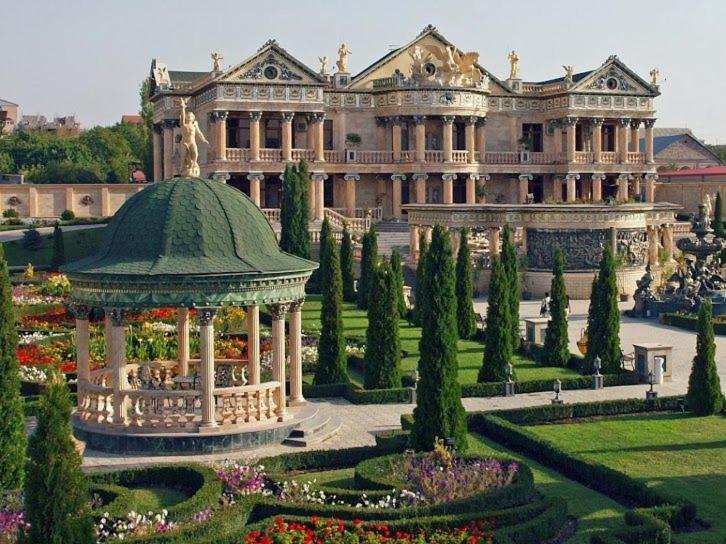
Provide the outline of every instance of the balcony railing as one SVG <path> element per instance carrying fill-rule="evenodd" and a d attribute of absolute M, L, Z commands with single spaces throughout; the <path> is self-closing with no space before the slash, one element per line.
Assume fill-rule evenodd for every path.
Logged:
<path fill-rule="evenodd" d="M 425 150 L 424 157 L 426 162 L 434 162 L 438 163 L 444 161 L 443 151 L 439 150 Z"/>
<path fill-rule="evenodd" d="M 356 162 L 367 164 L 374 164 L 389 163 L 393 162 L 393 151 L 378 151 L 360 150 L 355 152 Z"/>
<path fill-rule="evenodd" d="M 627 155 L 627 162 L 632 163 L 645 163 L 645 153 L 637 152 L 628 152 Z"/>
<path fill-rule="evenodd" d="M 341 163 L 345 162 L 345 152 L 342 150 L 324 150 L 324 161 L 332 163 Z"/>
<path fill-rule="evenodd" d="M 350 232 L 356 234 L 360 234 L 369 231 L 372 219 L 368 217 L 364 218 L 350 218 L 330 208 L 325 208 L 324 213 L 325 216 L 332 225 L 342 229 L 346 225 Z"/>
<path fill-rule="evenodd" d="M 260 160 L 264 162 L 280 162 L 282 159 L 282 149 L 266 148 L 260 148 Z"/>
<path fill-rule="evenodd" d="M 599 162 L 606 164 L 614 164 L 618 162 L 617 157 L 617 153 L 615 152 L 601 152 L 601 161 Z"/>
<path fill-rule="evenodd" d="M 589 152 L 581 151 L 576 151 L 574 159 L 575 159 L 574 163 L 593 163 L 593 153 Z"/>
<path fill-rule="evenodd" d="M 372 208 L 356 208 L 354 211 L 354 217 L 360 219 L 369 218 L 376 222 L 382 220 L 383 214 L 382 207 L 376 207 Z M 347 212 L 346 208 L 329 208 L 341 215 L 346 216 Z"/>
<path fill-rule="evenodd" d="M 239 148 L 226 148 L 226 158 L 228 161 L 247 162 L 249 161 L 249 149 Z"/>
<path fill-rule="evenodd" d="M 456 163 L 467 163 L 468 161 L 468 151 L 464 150 L 453 150 L 452 153 L 452 161 Z"/>
<path fill-rule="evenodd" d="M 401 157 L 400 162 L 408 163 L 413 162 L 415 162 L 416 158 L 416 155 L 414 150 L 405 150 L 401 151 Z"/>
<path fill-rule="evenodd" d="M 308 149 L 291 149 L 291 156 L 293 161 L 298 161 L 302 159 L 308 161 L 312 161 L 314 158 L 314 150 Z"/>
<path fill-rule="evenodd" d="M 262 208 L 263 213 L 269 222 L 280 222 L 280 208 Z"/>

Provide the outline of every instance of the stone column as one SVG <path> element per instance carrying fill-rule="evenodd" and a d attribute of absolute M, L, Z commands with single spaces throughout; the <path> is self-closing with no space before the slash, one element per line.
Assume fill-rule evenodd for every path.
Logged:
<path fill-rule="evenodd" d="M 639 175 L 633 175 L 633 186 L 632 190 L 633 194 L 635 197 L 639 196 L 641 192 L 641 188 L 640 184 L 641 180 L 641 176 Z"/>
<path fill-rule="evenodd" d="M 387 150 L 386 139 L 387 141 L 386 134 L 388 119 L 385 117 L 377 116 L 375 117 L 376 125 L 376 145 L 377 149 L 383 150 Z"/>
<path fill-rule="evenodd" d="M 400 162 L 401 158 L 402 136 L 401 120 L 400 117 L 391 117 L 392 137 L 392 144 L 393 162 Z"/>
<path fill-rule="evenodd" d="M 500 227 L 488 227 L 487 229 L 489 246 L 489 250 L 491 255 L 499 255 L 500 251 Z"/>
<path fill-rule="evenodd" d="M 567 162 L 575 162 L 576 144 L 576 130 L 577 118 L 573 117 L 568 117 L 563 119 L 563 123 L 566 128 L 566 139 L 567 143 L 566 156 Z"/>
<path fill-rule="evenodd" d="M 563 179 L 561 175 L 552 175 L 552 190 L 553 198 L 555 202 L 562 202 L 563 198 L 562 199 L 563 193 L 562 187 L 563 183 Z"/>
<path fill-rule="evenodd" d="M 644 122 L 645 129 L 644 133 L 645 143 L 645 157 L 646 163 L 650 164 L 654 164 L 654 140 L 653 129 L 656 119 L 646 119 Z"/>
<path fill-rule="evenodd" d="M 360 181 L 360 176 L 357 174 L 344 174 L 345 188 L 345 204 L 347 217 L 354 218 L 356 209 L 356 182 Z"/>
<path fill-rule="evenodd" d="M 325 113 L 312 114 L 313 124 L 315 128 L 314 153 L 314 160 L 317 162 L 324 162 L 324 127 Z"/>
<path fill-rule="evenodd" d="M 477 203 L 481 203 L 482 204 L 486 203 L 486 184 L 491 180 L 491 176 L 487 174 L 481 174 L 477 182 L 477 186 L 482 188 L 482 192 L 481 196 L 477 195 L 476 198 Z"/>
<path fill-rule="evenodd" d="M 314 206 L 310 206 L 314 211 L 313 220 L 318 221 L 323 221 L 324 217 L 324 181 L 328 178 L 327 174 L 320 172 L 311 172 L 312 188 L 311 193 L 315 194 Z"/>
<path fill-rule="evenodd" d="M 89 306 L 81 305 L 73 305 L 72 310 L 75 316 L 75 325 L 77 372 L 79 383 L 90 381 L 90 338 L 89 317 L 91 309 Z"/>
<path fill-rule="evenodd" d="M 629 198 L 629 188 L 628 186 L 631 175 L 629 174 L 619 174 L 617 182 L 618 186 L 617 199 L 620 202 L 627 202 Z"/>
<path fill-rule="evenodd" d="M 457 179 L 457 175 L 448 173 L 442 175 L 443 185 L 443 204 L 453 204 L 453 181 Z"/>
<path fill-rule="evenodd" d="M 208 119 L 213 128 L 212 132 L 213 136 L 212 155 L 212 160 L 226 160 L 227 139 L 226 124 L 226 120 L 229 112 L 224 111 L 213 111 L 208 114 Z"/>
<path fill-rule="evenodd" d="M 254 305 L 247 307 L 247 339 L 248 361 L 248 379 L 249 385 L 260 385 L 260 349 L 259 306 Z"/>
<path fill-rule="evenodd" d="M 214 396 L 215 382 L 214 330 L 214 318 L 217 310 L 214 308 L 200 308 L 197 314 L 200 330 L 200 360 L 199 375 L 201 379 L 202 394 L 201 403 L 202 414 L 201 421 L 201 428 L 217 427 L 216 417 L 215 394 Z"/>
<path fill-rule="evenodd" d="M 277 404 L 276 415 L 280 422 L 286 417 L 285 366 L 285 314 L 288 307 L 284 304 L 273 304 L 268 306 L 272 319 L 272 366 L 273 380 L 280 383 L 279 393 L 275 399 Z"/>
<path fill-rule="evenodd" d="M 648 263 L 651 267 L 658 265 L 658 228 L 653 225 L 648 225 L 647 228 L 648 254 Z"/>
<path fill-rule="evenodd" d="M 466 204 L 476 204 L 476 183 L 480 178 L 479 174 L 469 174 L 466 179 Z"/>
<path fill-rule="evenodd" d="M 178 121 L 173 119 L 164 119 L 163 124 L 163 179 L 171 179 L 174 175 L 173 153 L 174 151 L 174 128 L 178 125 Z"/>
<path fill-rule="evenodd" d="M 416 160 L 420 162 L 425 161 L 425 148 L 426 144 L 425 137 L 426 133 L 425 124 L 426 117 L 419 115 L 413 117 L 415 124 L 415 134 L 416 156 Z"/>
<path fill-rule="evenodd" d="M 178 352 L 178 374 L 182 376 L 188 376 L 189 372 L 189 358 L 190 354 L 189 345 L 189 337 L 190 333 L 189 320 L 189 310 L 186 308 L 177 308 L 177 315 L 176 326 L 177 330 Z"/>
<path fill-rule="evenodd" d="M 467 162 L 471 164 L 476 162 L 475 157 L 476 148 L 475 127 L 478 117 L 474 116 L 469 116 L 464 118 L 465 128 L 465 148 L 467 152 Z"/>
<path fill-rule="evenodd" d="M 664 251 L 666 255 L 667 263 L 671 263 L 675 262 L 673 255 L 674 255 L 674 225 L 669 223 L 662 225 L 663 241 L 663 245 Z"/>
<path fill-rule="evenodd" d="M 602 183 L 606 178 L 605 174 L 599 173 L 594 173 L 591 178 L 592 180 L 592 201 L 597 202 L 602 201 Z"/>
<path fill-rule="evenodd" d="M 163 180 L 163 150 L 162 127 L 158 124 L 154 124 L 152 134 L 153 169 L 153 182 L 159 182 Z"/>
<path fill-rule="evenodd" d="M 128 381 L 126 373 L 126 344 L 122 310 L 116 308 L 106 309 L 106 325 L 108 329 L 108 343 L 109 351 L 107 355 L 107 365 L 112 369 L 113 407 L 113 422 L 117 425 L 127 425 L 127 403 L 123 391 L 128 389 Z"/>
<path fill-rule="evenodd" d="M 654 173 L 645 174 L 645 184 L 646 182 L 645 198 L 646 202 L 651 203 L 655 203 L 655 194 L 656 180 L 658 179 L 658 175 Z"/>
<path fill-rule="evenodd" d="M 294 114 L 293 112 L 282 112 L 282 128 L 281 135 L 282 143 L 281 141 L 282 148 L 281 155 L 283 161 L 292 161 L 292 130 Z"/>
<path fill-rule="evenodd" d="M 419 227 L 415 225 L 409 225 L 409 233 L 410 237 L 409 242 L 410 251 L 409 258 L 411 263 L 417 263 L 419 255 Z"/>
<path fill-rule="evenodd" d="M 527 204 L 528 184 L 534 177 L 530 174 L 522 174 L 518 176 L 518 204 Z"/>
<path fill-rule="evenodd" d="M 486 162 L 486 130 L 485 128 L 487 119 L 486 117 L 482 117 L 477 119 L 476 126 L 476 147 L 479 153 L 479 162 Z"/>
<path fill-rule="evenodd" d="M 406 180 L 406 176 L 401 174 L 391 174 L 391 184 L 392 214 L 395 219 L 402 219 L 402 212 L 401 208 L 402 200 L 402 182 Z"/>
<path fill-rule="evenodd" d="M 426 204 L 426 182 L 428 175 L 424 173 L 417 173 L 412 176 L 414 181 L 415 189 L 415 198 L 414 202 L 418 204 Z"/>
<path fill-rule="evenodd" d="M 262 112 L 249 112 L 250 120 L 250 124 L 249 128 L 250 132 L 250 161 L 259 161 L 260 157 L 261 137 L 260 124 Z"/>
<path fill-rule="evenodd" d="M 628 148 L 627 144 L 628 136 L 628 128 L 630 124 L 630 118 L 623 118 L 619 120 L 618 135 L 618 141 L 619 159 L 621 163 L 627 163 Z"/>
<path fill-rule="evenodd" d="M 580 179 L 580 175 L 575 173 L 569 173 L 565 175 L 566 183 L 566 202 L 575 202 L 577 197 L 576 192 L 576 182 Z"/>
<path fill-rule="evenodd" d="M 600 163 L 602 155 L 602 127 L 604 122 L 604 118 L 596 117 L 592 119 L 592 139 L 593 161 L 595 163 Z"/>
<path fill-rule="evenodd" d="M 454 116 L 441 116 L 442 123 L 443 145 L 443 154 L 444 162 L 452 162 L 453 150 L 453 125 L 455 118 Z"/>
<path fill-rule="evenodd" d="M 562 133 L 563 135 L 562 126 L 562 120 L 554 119 L 550 121 L 552 127 L 553 137 L 553 146 L 554 152 L 560 154 L 563 152 L 562 145 Z"/>
<path fill-rule="evenodd" d="M 459 247 L 461 241 L 462 231 L 457 228 L 450 228 L 449 230 L 451 241 L 452 258 L 456 263 Z"/>
<path fill-rule="evenodd" d="M 253 203 L 259 207 L 261 207 L 260 187 L 260 183 L 264 178 L 264 174 L 261 172 L 251 172 L 246 176 L 249 181 L 250 193 L 250 198 L 253 202 Z"/>
<path fill-rule="evenodd" d="M 101 189 L 101 217 L 109 217 L 113 215 L 111 210 L 110 197 L 110 192 L 108 186 L 103 186 Z"/>
<path fill-rule="evenodd" d="M 305 400 L 303 396 L 302 387 L 303 380 L 302 373 L 302 325 L 301 308 L 305 300 L 301 299 L 290 303 L 290 321 L 289 332 L 290 338 L 289 342 L 290 352 L 290 406 L 305 404 Z"/>
<path fill-rule="evenodd" d="M 639 152 L 639 127 L 642 120 L 636 119 L 632 119 L 630 125 L 630 152 Z"/>

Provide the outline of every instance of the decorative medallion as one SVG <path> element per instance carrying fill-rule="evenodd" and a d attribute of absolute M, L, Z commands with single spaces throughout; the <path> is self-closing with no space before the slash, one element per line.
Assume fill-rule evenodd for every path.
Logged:
<path fill-rule="evenodd" d="M 599 77 L 589 85 L 589 88 L 594 89 L 605 90 L 605 89 L 613 91 L 619 90 L 620 91 L 632 91 L 636 90 L 634 86 L 630 84 L 621 72 L 611 67 L 607 72 Z"/>
<path fill-rule="evenodd" d="M 81 198 L 80 203 L 84 206 L 89 206 L 93 204 L 94 203 L 94 199 L 89 195 L 85 195 Z"/>
<path fill-rule="evenodd" d="M 21 204 L 22 202 L 17 196 L 13 195 L 6 201 L 9 206 L 17 206 Z"/>
<path fill-rule="evenodd" d="M 265 59 L 257 63 L 246 72 L 239 76 L 239 79 L 260 79 L 264 77 L 269 80 L 278 79 L 285 81 L 296 80 L 302 80 L 302 77 L 290 70 L 288 66 L 280 61 L 271 52 Z"/>

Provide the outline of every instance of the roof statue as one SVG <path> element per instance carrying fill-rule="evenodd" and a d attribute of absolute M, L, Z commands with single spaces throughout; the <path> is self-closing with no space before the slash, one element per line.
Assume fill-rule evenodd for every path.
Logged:
<path fill-rule="evenodd" d="M 329 60 L 327 56 L 322 56 L 324 57 L 318 57 L 319 60 L 321 64 L 320 72 L 319 72 L 321 76 L 323 76 L 327 77 L 328 75 L 328 68 Z"/>
<path fill-rule="evenodd" d="M 338 51 L 339 60 L 336 63 L 339 72 L 343 73 L 347 73 L 347 66 L 348 56 L 353 53 L 347 48 L 346 43 L 342 43 Z"/>
<path fill-rule="evenodd" d="M 711 217 L 713 210 L 712 206 L 711 197 L 709 194 L 705 194 L 704 198 L 703 203 L 705 207 L 705 213 L 706 217 Z"/>
<path fill-rule="evenodd" d="M 184 152 L 181 175 L 187 177 L 198 177 L 200 174 L 200 169 L 197 161 L 198 157 L 198 152 L 197 139 L 209 145 L 200 128 L 193 112 L 185 110 L 189 100 L 181 97 L 179 99 L 181 109 L 180 118 L 181 140 Z"/>
<path fill-rule="evenodd" d="M 221 71 L 220 62 L 224 57 L 223 56 L 220 52 L 214 52 L 210 55 L 213 61 L 213 72 L 217 72 Z"/>
<path fill-rule="evenodd" d="M 508 56 L 508 59 L 510 63 L 510 74 L 509 79 L 519 79 L 519 57 L 513 49 Z"/>
<path fill-rule="evenodd" d="M 414 62 L 411 69 L 418 69 L 418 64 L 422 63 L 422 69 L 425 69 L 425 63 L 433 56 L 441 62 L 442 66 L 439 71 L 439 79 L 442 84 L 453 86 L 470 85 L 478 83 L 481 79 L 481 73 L 476 66 L 479 56 L 478 52 L 469 52 L 462 55 L 455 47 L 449 45 L 444 49 L 432 45 L 427 46 L 428 53 L 425 57 L 422 51 L 416 51 L 415 47 L 413 53 L 409 52 Z"/>
<path fill-rule="evenodd" d="M 566 72 L 565 79 L 564 77 L 564 82 L 569 85 L 573 85 L 573 81 L 574 67 L 571 65 L 563 65 L 563 67 Z"/>
<path fill-rule="evenodd" d="M 155 84 L 160 87 L 165 86 L 169 86 L 171 83 L 169 72 L 166 64 L 156 62 L 154 67 L 153 74 Z"/>
<path fill-rule="evenodd" d="M 651 82 L 650 82 L 652 86 L 657 86 L 658 84 L 658 78 L 660 74 L 659 70 L 657 68 L 653 68 L 649 73 L 651 77 Z"/>

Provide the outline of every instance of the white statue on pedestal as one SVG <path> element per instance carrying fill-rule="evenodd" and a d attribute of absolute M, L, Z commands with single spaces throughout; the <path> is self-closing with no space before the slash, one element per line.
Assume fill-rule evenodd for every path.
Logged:
<path fill-rule="evenodd" d="M 194 113 L 186 110 L 189 98 L 179 98 L 181 110 L 180 117 L 181 141 L 184 152 L 182 163 L 181 175 L 188 177 L 198 177 L 200 173 L 198 162 L 198 152 L 197 139 L 208 145 L 209 143 L 203 134 L 196 120 Z"/>
<path fill-rule="evenodd" d="M 318 57 L 321 64 L 320 73 L 320 75 L 327 77 L 328 75 L 328 66 L 329 60 L 327 56 L 322 56 L 324 57 Z"/>

